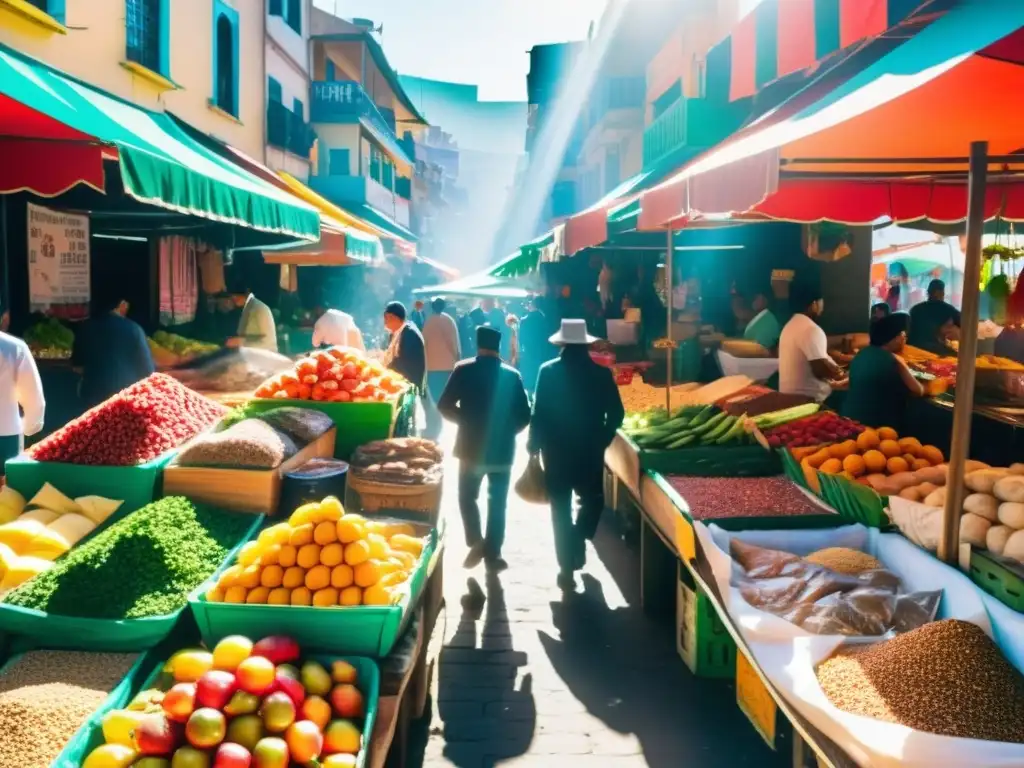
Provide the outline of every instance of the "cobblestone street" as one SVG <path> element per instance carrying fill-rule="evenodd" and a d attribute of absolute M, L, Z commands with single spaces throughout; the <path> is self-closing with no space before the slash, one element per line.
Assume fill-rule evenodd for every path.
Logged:
<path fill-rule="evenodd" d="M 477 768 L 496 765 L 571 768 L 770 767 L 788 763 L 765 746 L 737 707 L 731 683 L 694 679 L 675 651 L 673 625 L 650 621 L 639 608 L 639 554 L 622 541 L 609 514 L 594 545 L 588 548 L 588 559 L 576 594 L 564 599 L 555 582 L 556 570 L 548 508 L 525 504 L 511 491 L 505 552 L 510 568 L 499 576 L 487 576 L 483 566 L 468 572 L 461 567 L 466 553 L 455 496 L 458 463 L 448 458 L 444 510 L 449 525 L 445 573 L 446 608 L 432 640 L 440 649 L 433 680 L 431 719 L 418 734 L 411 766 Z M 515 477 L 526 460 L 521 450 Z"/>

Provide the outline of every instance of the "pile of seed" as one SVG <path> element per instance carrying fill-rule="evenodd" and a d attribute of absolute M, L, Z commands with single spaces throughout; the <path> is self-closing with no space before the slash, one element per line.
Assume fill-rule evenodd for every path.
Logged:
<path fill-rule="evenodd" d="M 803 558 L 808 562 L 821 566 L 837 573 L 853 576 L 857 576 L 868 571 L 884 569 L 884 565 L 874 557 L 855 549 L 842 547 L 829 547 L 817 551 Z"/>
<path fill-rule="evenodd" d="M 231 513 L 196 505 L 184 497 L 166 497 L 139 509 L 73 549 L 48 570 L 8 593 L 3 602 L 58 615 L 103 619 L 133 619 L 173 614 L 186 605 L 188 594 L 215 571 L 255 521 L 251 515 Z"/>
<path fill-rule="evenodd" d="M 0 675 L 0 768 L 46 768 L 51 765 L 74 734 L 104 702 L 108 695 L 125 676 L 137 658 L 135 654 L 122 654 L 46 651 L 34 651 L 25 654 L 7 666 Z"/>
<path fill-rule="evenodd" d="M 817 677 L 827 697 L 837 708 L 852 714 L 875 718 L 932 734 L 1024 744 L 1024 678 L 1004 657 L 993 641 L 977 625 L 957 620 L 945 620 L 929 624 L 876 645 L 841 651 L 818 666 Z"/>
<path fill-rule="evenodd" d="M 256 415 L 256 418 L 266 422 L 276 429 L 292 437 L 296 442 L 306 445 L 314 441 L 331 429 L 334 425 L 332 418 L 326 414 L 309 408 L 287 407 L 278 408 Z"/>
<path fill-rule="evenodd" d="M 792 482 L 784 477 L 698 477 L 670 475 L 667 480 L 686 502 L 692 517 L 699 520 L 744 517 L 797 516 L 804 515 L 828 514 L 827 510 L 816 504 Z"/>
<path fill-rule="evenodd" d="M 269 469 L 277 467 L 286 459 L 296 454 L 298 449 L 293 439 L 264 421 L 253 418 L 240 421 L 220 432 L 208 433 L 199 436 L 182 448 L 177 457 L 177 463 L 183 466 L 196 466 L 259 469 Z"/>

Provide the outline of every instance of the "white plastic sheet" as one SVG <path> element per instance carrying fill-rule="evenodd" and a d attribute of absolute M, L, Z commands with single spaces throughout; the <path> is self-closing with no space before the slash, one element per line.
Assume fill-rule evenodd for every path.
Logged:
<path fill-rule="evenodd" d="M 749 606 L 729 583 L 734 563 L 728 553 L 732 536 L 748 543 L 803 555 L 828 546 L 852 547 L 873 555 L 901 579 L 908 591 L 944 589 L 939 616 L 974 622 L 995 639 L 1011 662 L 1024 671 L 1024 619 L 983 595 L 965 576 L 942 563 L 902 537 L 855 525 L 820 531 L 757 531 L 733 533 L 697 522 L 695 528 L 726 607 L 761 669 L 794 709 L 865 768 L 979 768 L 1018 768 L 1024 765 L 1024 746 L 927 734 L 901 726 L 842 712 L 831 704 L 818 683 L 814 669 L 845 640 L 838 636 L 814 636 L 786 621 Z"/>

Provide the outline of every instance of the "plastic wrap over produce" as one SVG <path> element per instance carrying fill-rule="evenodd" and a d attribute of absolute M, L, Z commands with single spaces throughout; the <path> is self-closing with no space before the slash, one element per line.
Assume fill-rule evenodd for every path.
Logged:
<path fill-rule="evenodd" d="M 286 356 L 266 350 L 243 347 L 239 348 L 225 348 L 201 357 L 167 372 L 182 383 L 195 390 L 211 392 L 244 392 L 254 390 L 267 379 L 293 367 L 293 361 Z"/>
<path fill-rule="evenodd" d="M 874 638 L 856 639 L 835 635 L 814 635 L 782 618 L 750 606 L 730 582 L 737 565 L 728 554 L 733 537 L 755 546 L 783 550 L 802 557 L 829 547 L 853 548 L 877 558 L 911 590 L 942 590 L 939 618 L 954 618 L 973 623 L 995 640 L 1008 660 L 1019 668 L 1024 654 L 1024 636 L 1015 632 L 1016 624 L 1003 625 L 1010 612 L 991 612 L 992 622 L 983 597 L 966 576 L 940 562 L 901 537 L 856 525 L 828 530 L 806 531 L 757 531 L 732 533 L 696 522 L 695 529 L 727 609 L 757 663 L 774 686 L 797 712 L 847 753 L 859 765 L 865 768 L 1006 768 L 1024 766 L 1024 745 L 1003 742 L 938 735 L 872 717 L 850 714 L 834 705 L 823 689 L 815 671 L 845 643 L 857 645 L 886 641 Z M 985 681 L 963 681 L 975 685 Z"/>

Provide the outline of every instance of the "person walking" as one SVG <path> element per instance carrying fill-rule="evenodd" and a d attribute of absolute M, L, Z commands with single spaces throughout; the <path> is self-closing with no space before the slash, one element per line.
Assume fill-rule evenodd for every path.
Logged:
<path fill-rule="evenodd" d="M 559 567 L 558 584 L 563 590 L 572 591 L 575 587 L 575 572 L 585 565 L 585 541 L 595 536 L 604 506 L 603 473 L 605 451 L 624 419 L 624 409 L 611 370 L 595 363 L 589 356 L 589 345 L 599 340 L 587 333 L 585 320 L 580 319 L 564 319 L 559 331 L 550 338 L 550 343 L 562 347 L 561 356 L 544 364 L 539 371 L 527 448 L 530 454 L 542 456 L 551 508 L 557 559 Z M 574 491 L 579 499 L 579 510 L 573 522 L 572 499 Z"/>
<path fill-rule="evenodd" d="M 0 477 L 4 476 L 6 461 L 18 455 L 24 447 L 24 437 L 39 433 L 44 427 L 45 400 L 39 372 L 27 344 L 22 340 L 7 333 L 10 320 L 9 312 L 4 308 L 0 313 L 0 392 L 4 393 L 0 407 Z"/>
<path fill-rule="evenodd" d="M 542 309 L 540 297 L 534 296 L 529 301 L 527 313 L 520 323 L 520 369 L 528 392 L 533 393 L 541 365 L 550 358 L 551 345 L 548 340 L 551 333 L 549 322 Z"/>
<path fill-rule="evenodd" d="M 469 553 L 464 563 L 466 568 L 474 568 L 484 559 L 491 570 L 502 570 L 508 566 L 500 555 L 505 535 L 507 501 L 517 434 L 525 429 L 530 422 L 530 406 L 520 374 L 500 359 L 501 333 L 499 329 L 484 325 L 477 329 L 477 356 L 456 365 L 438 403 L 440 414 L 458 426 L 454 454 L 459 460 L 458 497 Z M 482 530 L 479 496 L 484 477 L 488 482 L 488 503 L 486 531 Z"/>
<path fill-rule="evenodd" d="M 426 367 L 424 341 L 419 329 L 412 323 L 407 321 L 406 307 L 400 302 L 395 301 L 386 305 L 384 312 L 384 326 L 392 336 L 384 357 L 384 363 L 390 369 L 400 374 L 418 389 L 421 394 L 426 390 Z"/>
<path fill-rule="evenodd" d="M 446 313 L 447 304 L 444 298 L 438 297 L 431 302 L 432 315 L 426 320 L 422 332 L 425 346 L 427 375 L 427 387 L 431 403 L 425 404 L 427 421 L 427 437 L 436 440 L 441 430 L 441 418 L 436 406 L 456 364 L 461 358 L 461 348 L 458 329 L 455 322 L 450 315 Z"/>

